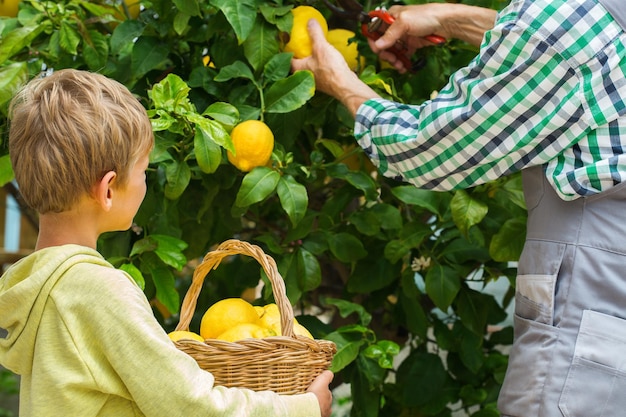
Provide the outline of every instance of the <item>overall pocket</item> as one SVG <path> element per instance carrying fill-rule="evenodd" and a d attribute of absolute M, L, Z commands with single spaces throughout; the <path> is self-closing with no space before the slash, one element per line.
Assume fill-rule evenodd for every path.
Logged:
<path fill-rule="evenodd" d="M 526 417 L 539 416 L 545 381 L 550 371 L 559 330 L 553 326 L 555 301 L 556 283 L 566 246 L 562 243 L 527 241 L 520 262 L 520 267 L 516 282 L 514 325 L 514 343 L 511 350 L 505 379 L 499 395 L 498 406 L 503 415 Z"/>
<path fill-rule="evenodd" d="M 624 415 L 626 408 L 626 361 L 624 356 L 626 351 L 626 320 L 590 310 L 585 309 L 576 341 L 574 356 L 572 362 L 559 403 L 559 407 L 565 417 L 611 417 Z"/>

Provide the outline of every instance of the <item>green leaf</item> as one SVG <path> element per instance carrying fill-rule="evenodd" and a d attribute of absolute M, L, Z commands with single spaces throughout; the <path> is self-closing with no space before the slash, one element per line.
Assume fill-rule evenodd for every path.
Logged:
<path fill-rule="evenodd" d="M 440 193 L 434 191 L 419 189 L 410 185 L 402 186 L 395 187 L 391 190 L 393 195 L 401 201 L 407 204 L 414 205 L 425 209 L 434 214 L 441 215 L 439 207 L 440 207 L 440 200 L 441 196 Z"/>
<path fill-rule="evenodd" d="M 0 157 L 0 186 L 3 186 L 8 183 L 14 179 L 14 174 L 10 160 L 10 156 L 7 154 Z"/>
<path fill-rule="evenodd" d="M 359 261 L 356 265 L 353 272 L 348 279 L 347 286 L 349 291 L 355 293 L 368 294 L 386 287 L 393 283 L 398 279 L 401 266 L 401 263 L 393 264 L 386 259 L 381 257 L 368 257 Z"/>
<path fill-rule="evenodd" d="M 145 274 L 151 275 L 156 291 L 156 298 L 172 313 L 177 313 L 180 305 L 180 299 L 179 294 L 176 288 L 176 280 L 173 273 L 158 257 L 155 253 L 149 252 L 140 257 L 140 270 Z"/>
<path fill-rule="evenodd" d="M 280 179 L 277 185 L 276 190 L 283 208 L 289 217 L 294 228 L 302 219 L 306 213 L 308 205 L 308 194 L 305 186 L 299 183 L 290 175 L 283 175 Z"/>
<path fill-rule="evenodd" d="M 189 21 L 191 16 L 188 13 L 180 12 L 175 15 L 173 24 L 173 28 L 175 32 L 179 35 L 183 35 L 189 28 Z"/>
<path fill-rule="evenodd" d="M 49 24 L 38 24 L 34 26 L 28 26 L 22 27 L 12 30 L 5 34 L 2 34 L 2 40 L 0 43 L 0 64 L 4 64 L 6 60 L 10 58 L 27 46 L 41 33 L 49 28 Z"/>
<path fill-rule="evenodd" d="M 85 42 L 83 49 L 83 57 L 90 70 L 94 71 L 98 71 L 105 67 L 107 61 L 109 49 L 108 39 L 102 34 L 96 31 L 89 31 L 90 42 Z"/>
<path fill-rule="evenodd" d="M 151 270 L 151 274 L 156 288 L 156 298 L 172 313 L 177 313 L 180 305 L 180 299 L 179 294 L 176 289 L 175 281 L 175 277 L 169 269 L 165 268 L 156 268 Z"/>
<path fill-rule="evenodd" d="M 403 312 L 406 316 L 406 324 L 409 331 L 413 334 L 422 338 L 426 339 L 429 325 L 428 319 L 419 299 L 409 296 L 408 297 L 404 290 L 400 295 L 400 300 Z"/>
<path fill-rule="evenodd" d="M 125 263 L 120 266 L 119 269 L 128 273 L 141 289 L 144 290 L 145 288 L 145 280 L 140 270 L 134 265 L 130 263 Z"/>
<path fill-rule="evenodd" d="M 0 68 L 0 109 L 3 115 L 5 112 L 5 105 L 11 100 L 15 93 L 28 79 L 28 67 L 26 62 L 16 62 Z"/>
<path fill-rule="evenodd" d="M 170 113 L 181 114 L 195 113 L 195 109 L 188 99 L 188 95 L 191 89 L 178 75 L 169 73 L 165 78 L 155 85 L 147 93 L 157 109 L 163 109 Z"/>
<path fill-rule="evenodd" d="M 508 220 L 502 225 L 500 229 L 492 238 L 489 247 L 489 253 L 494 260 L 499 262 L 514 261 L 519 260 L 525 241 L 526 235 L 526 225 L 527 221 L 526 217 L 517 217 Z"/>
<path fill-rule="evenodd" d="M 112 53 L 116 54 L 121 52 L 130 45 L 133 45 L 133 41 L 141 36 L 145 28 L 145 24 L 138 20 L 132 19 L 128 19 L 118 25 L 113 32 L 110 39 L 110 45 Z"/>
<path fill-rule="evenodd" d="M 288 76 L 290 72 L 290 67 L 293 54 L 291 53 L 278 53 L 273 55 L 271 59 L 267 63 L 264 68 L 264 77 L 269 81 L 277 81 L 282 79 Z"/>
<path fill-rule="evenodd" d="M 398 261 L 408 254 L 414 248 L 419 247 L 426 238 L 432 235 L 432 230 L 425 224 L 421 222 L 411 222 L 413 223 L 408 223 L 402 231 L 398 239 L 391 240 L 385 245 L 384 254 L 385 258 L 394 263 Z"/>
<path fill-rule="evenodd" d="M 324 339 L 334 342 L 337 347 L 337 351 L 333 358 L 330 368 L 332 372 L 336 373 L 340 371 L 355 360 L 358 356 L 361 348 L 366 342 L 361 336 L 350 333 L 343 333 L 340 331 L 336 331 L 326 335 Z"/>
<path fill-rule="evenodd" d="M 342 318 L 347 318 L 350 314 L 355 313 L 358 315 L 360 325 L 367 326 L 371 322 L 372 316 L 362 305 L 345 300 L 336 298 L 332 298 L 324 298 L 324 304 L 333 305 L 337 307 Z"/>
<path fill-rule="evenodd" d="M 350 372 L 351 378 L 345 382 L 350 384 L 351 411 L 351 415 L 362 417 L 379 417 L 381 404 L 381 391 L 379 387 L 383 384 L 381 382 L 385 374 L 384 370 L 376 366 L 377 363 L 361 355 L 356 360 L 358 372 Z"/>
<path fill-rule="evenodd" d="M 379 233 L 380 229 L 380 218 L 374 213 L 370 210 L 366 210 L 362 211 L 357 211 L 353 213 L 349 216 L 349 222 L 356 227 L 359 232 L 367 236 L 373 236 Z"/>
<path fill-rule="evenodd" d="M 274 56 L 279 53 L 278 35 L 276 29 L 268 24 L 259 16 L 256 20 L 253 29 L 243 44 L 244 54 L 249 62 L 256 71 L 263 66 Z"/>
<path fill-rule="evenodd" d="M 449 377 L 440 357 L 436 354 L 418 350 L 414 350 L 400 365 L 397 372 L 397 379 L 396 383 L 403 395 L 403 405 L 410 407 L 421 407 L 434 400 L 441 397 L 447 380 Z"/>
<path fill-rule="evenodd" d="M 255 81 L 254 76 L 248 65 L 241 61 L 235 61 L 235 62 L 220 69 L 219 73 L 213 79 L 218 82 L 223 82 L 228 81 L 232 79 L 241 78 L 247 79 Z"/>
<path fill-rule="evenodd" d="M 165 164 L 166 167 L 165 172 L 167 182 L 165 186 L 165 196 L 169 199 L 174 200 L 180 197 L 189 184 L 191 177 L 191 171 L 186 162 L 181 162 L 173 160 Z"/>
<path fill-rule="evenodd" d="M 482 202 L 472 198 L 468 192 L 464 190 L 459 190 L 455 192 L 450 205 L 453 220 L 464 236 L 468 236 L 469 230 L 471 227 L 481 222 L 488 212 L 488 206 Z"/>
<path fill-rule="evenodd" d="M 327 173 L 332 177 L 345 180 L 354 187 L 362 191 L 368 200 L 376 200 L 378 196 L 377 186 L 373 179 L 369 175 L 364 172 L 358 171 L 352 171 L 344 164 L 327 165 Z"/>
<path fill-rule="evenodd" d="M 448 266 L 435 265 L 430 267 L 425 277 L 426 291 L 429 296 L 438 308 L 445 312 L 458 294 L 461 287 L 461 280 L 456 271 Z"/>
<path fill-rule="evenodd" d="M 373 206 L 369 209 L 373 214 L 379 218 L 380 226 L 382 229 L 389 230 L 397 230 L 401 229 L 403 225 L 403 221 L 400 209 L 389 204 L 384 203 L 380 203 Z"/>
<path fill-rule="evenodd" d="M 143 36 L 138 39 L 133 48 L 131 59 L 131 66 L 134 79 L 138 79 L 142 77 L 151 70 L 159 69 L 163 69 L 168 60 L 168 48 L 159 40 L 153 37 L 149 37 Z"/>
<path fill-rule="evenodd" d="M 252 30 L 256 17 L 256 4 L 255 0 L 239 0 L 235 1 L 231 0 L 211 0 L 210 3 L 214 6 L 221 10 L 233 29 L 236 35 L 239 44 L 241 44 L 245 41 Z"/>
<path fill-rule="evenodd" d="M 65 21 L 62 21 L 59 33 L 59 43 L 62 48 L 69 53 L 76 56 L 78 52 L 77 48 L 81 41 L 81 37 L 77 30 L 72 26 Z"/>
<path fill-rule="evenodd" d="M 156 242 L 156 248 L 154 252 L 164 263 L 180 271 L 187 263 L 187 260 L 182 251 L 188 247 L 187 243 L 172 236 L 155 234 L 153 234 L 148 237 Z"/>
<path fill-rule="evenodd" d="M 489 316 L 491 306 L 495 301 L 491 295 L 486 295 L 474 290 L 466 288 L 459 293 L 457 303 L 457 312 L 464 326 L 482 337 L 485 331 Z"/>
<path fill-rule="evenodd" d="M 313 76 L 310 71 L 299 71 L 286 78 L 275 82 L 265 92 L 265 111 L 269 113 L 287 113 L 296 110 L 305 104 L 315 94 L 315 84 Z"/>
<path fill-rule="evenodd" d="M 203 129 L 197 128 L 194 137 L 194 154 L 201 170 L 205 173 L 212 173 L 216 171 L 220 164 L 222 159 L 222 153 L 221 148 Z"/>
<path fill-rule="evenodd" d="M 206 108 L 202 115 L 207 116 L 215 120 L 221 124 L 229 131 L 239 122 L 240 118 L 238 109 L 230 103 L 222 102 L 214 102 Z"/>
<path fill-rule="evenodd" d="M 236 197 L 235 205 L 239 207 L 247 207 L 263 200 L 275 190 L 280 178 L 280 174 L 277 172 L 267 167 L 256 167 L 244 176 L 241 186 Z"/>
<path fill-rule="evenodd" d="M 289 33 L 293 23 L 293 14 L 291 13 L 292 5 L 278 6 L 267 4 L 260 4 L 260 10 L 262 15 L 268 22 L 276 25 L 280 31 Z"/>
<path fill-rule="evenodd" d="M 172 0 L 178 10 L 183 13 L 189 16 L 200 16 L 200 9 L 199 4 L 197 0 Z"/>
<path fill-rule="evenodd" d="M 299 284 L 302 291 L 312 291 L 319 287 L 322 281 L 321 267 L 316 257 L 304 248 L 300 247 L 297 252 L 297 267 Z"/>
<path fill-rule="evenodd" d="M 328 235 L 327 238 L 330 250 L 335 257 L 341 261 L 349 263 L 365 257 L 367 253 L 361 241 L 353 235 L 345 232 L 333 233 Z"/>
<path fill-rule="evenodd" d="M 129 256 L 131 257 L 142 254 L 142 253 L 151 252 L 155 251 L 158 243 L 154 239 L 150 239 L 148 236 L 133 243 Z"/>
<path fill-rule="evenodd" d="M 216 121 L 204 117 L 196 113 L 190 113 L 186 115 L 190 121 L 196 124 L 196 128 L 201 130 L 206 137 L 211 139 L 215 143 L 220 146 L 233 152 L 234 152 L 234 146 L 231 137 L 222 125 Z"/>
<path fill-rule="evenodd" d="M 346 152 L 342 146 L 338 141 L 322 138 L 316 140 L 315 145 L 320 144 L 329 151 L 330 151 L 334 158 L 339 158 Z"/>

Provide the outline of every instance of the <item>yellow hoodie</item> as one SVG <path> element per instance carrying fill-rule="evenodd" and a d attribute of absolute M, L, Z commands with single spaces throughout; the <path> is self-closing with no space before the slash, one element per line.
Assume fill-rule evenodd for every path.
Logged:
<path fill-rule="evenodd" d="M 49 416 L 74 417 L 109 416 L 114 417 L 139 416 L 172 417 L 219 416 L 316 417 L 320 415 L 319 405 L 313 393 L 283 397 L 272 392 L 259 392 L 215 386 L 213 376 L 199 368 L 193 359 L 176 348 L 154 317 L 145 295 L 128 275 L 109 264 L 96 250 L 76 245 L 67 245 L 40 250 L 13 265 L 0 279 L 0 328 L 6 331 L 0 331 L 0 364 L 21 376 L 20 401 L 20 416 L 44 417 Z"/>

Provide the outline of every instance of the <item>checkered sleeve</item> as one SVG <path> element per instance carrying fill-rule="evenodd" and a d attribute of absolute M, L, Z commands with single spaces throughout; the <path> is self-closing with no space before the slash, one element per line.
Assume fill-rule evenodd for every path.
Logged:
<path fill-rule="evenodd" d="M 489 181 L 531 165 L 539 165 L 551 160 L 578 141 L 583 136 L 586 124 L 583 118 L 583 108 L 579 95 L 579 79 L 567 61 L 547 42 L 504 16 L 493 30 L 487 34 L 479 55 L 470 65 L 456 72 L 435 98 L 418 106 L 405 105 L 381 99 L 367 101 L 359 110 L 355 125 L 355 137 L 384 175 L 413 183 L 420 187 L 438 190 L 465 188 Z"/>

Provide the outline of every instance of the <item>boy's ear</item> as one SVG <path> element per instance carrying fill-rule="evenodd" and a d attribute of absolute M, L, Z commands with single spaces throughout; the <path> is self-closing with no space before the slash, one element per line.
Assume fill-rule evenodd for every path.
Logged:
<path fill-rule="evenodd" d="M 113 185 L 117 175 L 115 171 L 108 171 L 96 185 L 95 190 L 95 199 L 101 206 L 105 211 L 109 211 L 111 209 L 113 202 Z"/>

